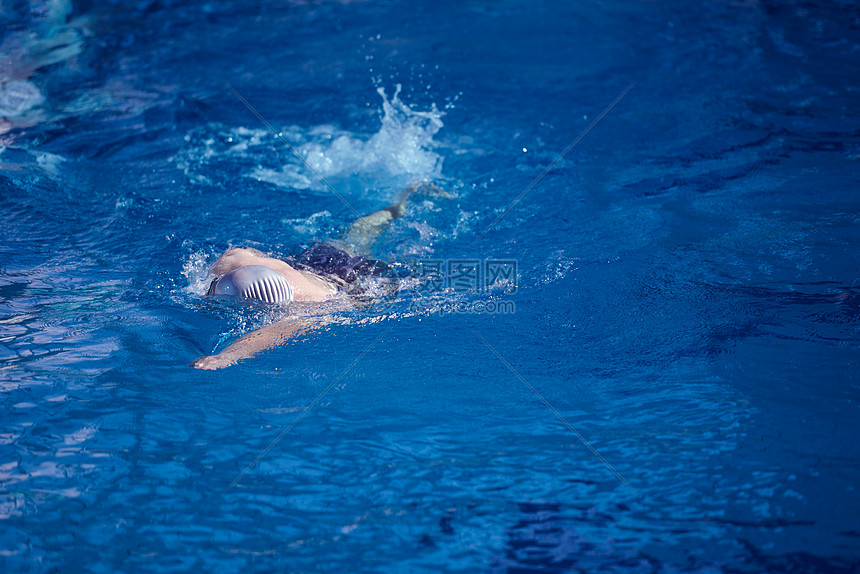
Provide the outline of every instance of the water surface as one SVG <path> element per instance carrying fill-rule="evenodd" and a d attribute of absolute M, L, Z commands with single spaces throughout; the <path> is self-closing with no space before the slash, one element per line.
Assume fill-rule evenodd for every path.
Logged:
<path fill-rule="evenodd" d="M 0 394 L 0 561 L 7 572 L 73 571 L 650 572 L 849 572 L 858 568 L 860 287 L 858 64 L 860 12 L 849 2 L 460 2 L 409 5 L 393 2 L 166 2 L 56 3 L 4 6 L 0 98 Z M 406 289 L 382 306 L 345 312 L 341 323 L 220 372 L 196 372 L 188 363 L 275 319 L 277 314 L 205 301 L 206 270 L 223 249 L 245 244 L 283 257 L 343 232 L 355 216 L 385 206 L 406 184 L 433 180 L 452 197 L 423 196 L 377 241 L 374 256 L 391 261 L 516 260 L 518 288 L 425 295 Z M 514 313 L 446 313 L 451 303 L 514 302 Z M 561 154 L 632 83 L 632 89 L 561 158 Z M 277 136 L 229 90 L 228 83 L 277 131 Z"/>

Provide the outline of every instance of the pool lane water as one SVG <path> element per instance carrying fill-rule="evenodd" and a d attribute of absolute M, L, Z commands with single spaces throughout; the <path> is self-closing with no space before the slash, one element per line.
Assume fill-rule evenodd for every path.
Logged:
<path fill-rule="evenodd" d="M 0 112 L 0 563 L 5 572 L 277 571 L 434 572 L 851 572 L 859 567 L 858 352 L 860 348 L 860 197 L 857 193 L 860 132 L 856 102 L 859 11 L 849 2 L 437 2 L 416 6 L 374 1 L 354 3 L 59 2 L 2 9 Z M 341 323 L 220 372 L 196 372 L 188 363 L 275 319 L 274 313 L 205 301 L 206 269 L 228 245 L 249 245 L 284 257 L 342 232 L 355 217 L 391 202 L 403 187 L 423 178 L 437 182 L 451 197 L 423 195 L 378 239 L 374 256 L 399 262 L 516 260 L 516 282 L 481 291 L 415 292 L 407 277 L 400 295 L 376 307 L 343 312 Z M 227 81 L 324 180 L 313 173 L 229 90 Z M 562 153 L 630 85 L 630 90 L 561 158 Z"/>

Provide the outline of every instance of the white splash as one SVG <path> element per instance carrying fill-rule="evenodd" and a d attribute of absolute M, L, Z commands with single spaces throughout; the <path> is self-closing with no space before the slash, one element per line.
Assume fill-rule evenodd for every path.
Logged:
<path fill-rule="evenodd" d="M 196 296 L 202 296 L 207 293 L 209 285 L 209 267 L 213 261 L 211 255 L 203 251 L 195 251 L 188 254 L 183 265 L 183 274 L 188 281 L 188 285 L 185 290 Z"/>
<path fill-rule="evenodd" d="M 278 136 L 261 127 L 255 129 L 209 125 L 186 135 L 187 147 L 171 160 L 185 172 L 191 182 L 218 184 L 220 172 L 226 172 L 231 164 L 239 169 L 245 176 L 283 188 L 330 192 L 321 178 L 338 189 L 348 191 L 353 184 L 359 189 L 377 188 L 399 189 L 415 182 L 436 179 L 441 175 L 442 157 L 435 152 L 434 136 L 443 126 L 441 118 L 445 114 L 433 105 L 427 110 L 414 110 L 399 99 L 401 87 L 399 83 L 390 99 L 383 88 L 376 89 L 382 99 L 379 130 L 370 134 L 358 134 L 326 124 L 308 128 L 292 126 L 280 130 Z M 281 138 L 299 155 L 301 159 L 284 148 Z"/>
<path fill-rule="evenodd" d="M 402 87 L 399 83 L 390 101 L 382 87 L 376 89 L 382 99 L 382 115 L 380 129 L 367 140 L 348 133 L 339 134 L 331 129 L 317 129 L 310 133 L 314 139 L 300 146 L 297 150 L 312 168 L 323 177 L 347 175 L 355 173 L 394 176 L 404 176 L 411 181 L 431 179 L 440 175 L 442 158 L 432 150 L 436 145 L 432 138 L 443 126 L 441 119 L 443 114 L 433 105 L 429 111 L 415 111 L 398 99 Z"/>

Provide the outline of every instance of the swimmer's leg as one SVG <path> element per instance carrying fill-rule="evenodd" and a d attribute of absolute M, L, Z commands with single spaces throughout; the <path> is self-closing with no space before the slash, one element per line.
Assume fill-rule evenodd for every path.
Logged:
<path fill-rule="evenodd" d="M 343 238 L 357 254 L 368 255 L 374 242 L 381 234 L 391 221 L 403 216 L 406 211 L 406 201 L 400 201 L 358 219 L 349 227 Z"/>
<path fill-rule="evenodd" d="M 366 255 L 370 253 L 373 243 L 381 234 L 391 221 L 403 216 L 406 212 L 408 198 L 415 192 L 424 192 L 436 195 L 451 196 L 431 183 L 416 183 L 405 189 L 401 194 L 397 202 L 377 211 L 362 217 L 352 223 L 343 238 L 358 254 Z"/>

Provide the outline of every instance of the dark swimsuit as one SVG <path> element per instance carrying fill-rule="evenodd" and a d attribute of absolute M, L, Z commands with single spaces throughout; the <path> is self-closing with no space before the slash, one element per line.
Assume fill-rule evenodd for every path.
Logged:
<path fill-rule="evenodd" d="M 360 295 L 364 290 L 358 280 L 367 277 L 382 277 L 391 278 L 395 275 L 393 266 L 381 261 L 352 255 L 327 243 L 318 243 L 301 253 L 294 259 L 287 262 L 299 269 L 307 270 L 331 280 L 344 290 L 353 295 Z"/>

